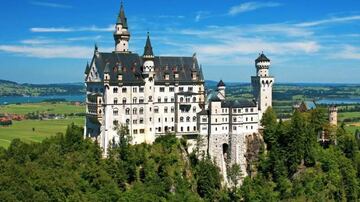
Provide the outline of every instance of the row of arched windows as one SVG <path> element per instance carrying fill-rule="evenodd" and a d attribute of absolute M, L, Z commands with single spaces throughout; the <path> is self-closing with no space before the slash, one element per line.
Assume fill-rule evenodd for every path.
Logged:
<path fill-rule="evenodd" d="M 186 118 L 186 122 L 190 122 L 191 120 L 191 119 L 188 115 Z M 180 122 L 184 122 L 185 118 L 186 117 L 180 117 Z M 197 118 L 196 116 L 193 116 L 193 120 L 192 118 L 193 122 L 196 122 Z"/>

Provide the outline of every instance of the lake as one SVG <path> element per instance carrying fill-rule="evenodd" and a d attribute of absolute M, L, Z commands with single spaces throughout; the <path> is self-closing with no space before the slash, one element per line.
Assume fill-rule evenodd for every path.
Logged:
<path fill-rule="evenodd" d="M 34 103 L 43 102 L 44 100 L 55 99 L 63 99 L 67 101 L 75 101 L 84 102 L 85 100 L 85 95 L 60 95 L 58 96 L 32 96 L 28 97 L 18 96 L 8 96 L 0 97 L 0 104 L 7 104 L 26 103 Z"/>
<path fill-rule="evenodd" d="M 340 104 L 360 104 L 360 98 L 335 98 L 333 99 L 322 99 L 315 102 L 318 104 L 327 104 L 325 105 L 335 104 L 339 105 Z"/>

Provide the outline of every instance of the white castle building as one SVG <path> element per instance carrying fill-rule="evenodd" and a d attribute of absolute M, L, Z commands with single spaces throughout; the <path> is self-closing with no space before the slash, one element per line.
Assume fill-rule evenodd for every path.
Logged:
<path fill-rule="evenodd" d="M 269 75 L 270 60 L 262 53 L 255 61 L 256 69 L 256 76 L 252 77 L 252 83 L 255 99 L 251 101 L 241 100 L 227 100 L 225 92 L 225 84 L 220 81 L 215 92 L 205 95 L 204 76 L 195 54 L 191 57 L 183 57 L 155 56 L 148 33 L 143 55 L 141 56 L 129 50 L 130 34 L 123 6 L 121 6 L 114 33 L 115 51 L 108 53 L 100 52 L 96 45 L 92 61 L 86 66 L 85 75 L 85 81 L 87 89 L 86 96 L 86 116 L 85 137 L 97 140 L 106 155 L 108 149 L 111 145 L 111 141 L 120 141 L 115 128 L 118 125 L 128 125 L 133 144 L 152 143 L 156 137 L 170 133 L 174 133 L 179 137 L 185 137 L 192 145 L 199 136 L 206 141 L 203 150 L 208 152 L 218 165 L 226 177 L 226 159 L 231 159 L 230 163 L 240 163 L 244 175 L 246 175 L 246 137 L 258 132 L 262 114 L 272 103 L 272 86 L 275 79 Z"/>

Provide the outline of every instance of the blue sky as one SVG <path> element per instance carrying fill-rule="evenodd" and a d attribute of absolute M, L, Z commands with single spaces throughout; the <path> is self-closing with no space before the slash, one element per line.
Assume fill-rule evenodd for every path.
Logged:
<path fill-rule="evenodd" d="M 131 34 L 130 47 L 131 51 L 142 54 L 147 31 L 150 32 L 155 55 L 174 55 L 191 56 L 195 51 L 203 68 L 206 79 L 211 80 L 223 79 L 229 82 L 250 82 L 250 76 L 255 73 L 254 60 L 262 50 L 272 61 L 271 72 L 279 82 L 315 82 L 360 83 L 360 0 L 319 0 L 309 1 L 297 0 L 251 1 L 228 0 L 224 1 L 206 0 L 158 0 L 146 1 L 124 0 L 125 9 Z M 0 23 L 0 79 L 12 80 L 17 82 L 44 83 L 82 82 L 84 69 L 87 61 L 92 58 L 94 43 L 98 44 L 100 51 L 110 52 L 114 49 L 112 31 L 120 5 L 120 0 L 57 0 L 14 0 L 1 2 Z"/>

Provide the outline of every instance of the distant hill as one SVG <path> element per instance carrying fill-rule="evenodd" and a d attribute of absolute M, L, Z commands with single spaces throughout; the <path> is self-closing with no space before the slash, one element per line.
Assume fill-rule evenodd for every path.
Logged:
<path fill-rule="evenodd" d="M 30 84 L 26 83 L 24 84 L 20 84 L 16 82 L 4 80 L 0 80 L 0 96 L 41 96 L 64 95 L 73 95 L 84 94 L 85 92 L 85 87 L 83 83 L 75 83 L 53 84 Z"/>

